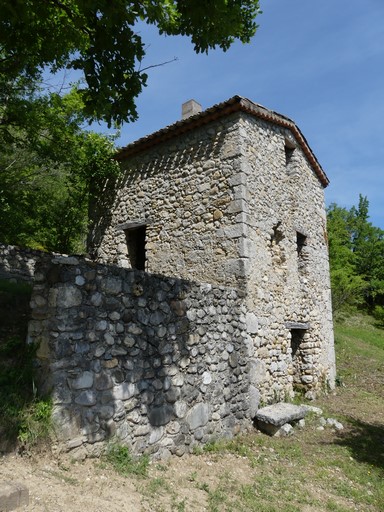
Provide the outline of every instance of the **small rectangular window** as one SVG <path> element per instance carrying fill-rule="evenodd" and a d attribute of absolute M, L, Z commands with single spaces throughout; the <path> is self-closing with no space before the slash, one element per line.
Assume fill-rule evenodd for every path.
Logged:
<path fill-rule="evenodd" d="M 294 148 L 292 148 L 285 146 L 285 156 L 286 164 L 287 166 L 290 162 L 294 152 Z"/>
<path fill-rule="evenodd" d="M 299 256 L 302 254 L 303 249 L 305 246 L 307 237 L 303 234 L 299 232 L 296 233 L 296 238 L 297 252 Z"/>
<path fill-rule="evenodd" d="M 291 341 L 292 359 L 295 360 L 295 359 L 298 355 L 300 346 L 303 340 L 306 331 L 303 329 L 291 329 Z"/>
<path fill-rule="evenodd" d="M 145 243 L 146 245 L 146 225 L 136 227 L 127 229 L 124 230 L 125 234 L 128 251 L 128 257 L 132 268 L 139 270 L 145 270 L 146 256 Z"/>

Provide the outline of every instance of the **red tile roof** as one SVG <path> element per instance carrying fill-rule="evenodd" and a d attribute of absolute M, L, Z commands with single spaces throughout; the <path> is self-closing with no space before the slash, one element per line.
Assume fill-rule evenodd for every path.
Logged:
<path fill-rule="evenodd" d="M 185 133 L 219 118 L 224 117 L 234 112 L 245 112 L 253 116 L 283 127 L 289 129 L 293 135 L 296 141 L 303 151 L 323 186 L 325 187 L 329 184 L 329 180 L 302 133 L 295 123 L 288 118 L 240 96 L 235 96 L 226 101 L 215 105 L 201 112 L 186 119 L 178 121 L 154 133 L 140 139 L 122 148 L 116 155 L 116 160 L 122 160 L 133 155 L 144 151 L 149 148 L 179 135 Z"/>

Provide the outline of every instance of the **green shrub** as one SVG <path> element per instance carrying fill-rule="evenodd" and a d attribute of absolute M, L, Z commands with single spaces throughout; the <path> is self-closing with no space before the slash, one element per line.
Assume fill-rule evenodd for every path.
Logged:
<path fill-rule="evenodd" d="M 51 432 L 51 401 L 41 398 L 37 399 L 34 382 L 35 378 L 35 365 L 36 345 L 26 344 L 26 338 L 29 315 L 29 304 L 31 293 L 31 284 L 23 282 L 14 282 L 7 280 L 0 280 L 0 421 L 0 442 L 3 448 L 15 447 L 17 443 L 27 450 L 48 439 Z"/>
<path fill-rule="evenodd" d="M 115 471 L 124 476 L 133 475 L 142 476 L 146 477 L 149 463 L 149 459 L 148 455 L 142 455 L 138 457 L 133 457 L 128 447 L 115 443 L 110 443 L 105 454 L 105 459 L 115 470 Z"/>
<path fill-rule="evenodd" d="M 373 315 L 375 319 L 381 327 L 384 327 L 384 307 L 382 306 L 376 305 L 373 311 Z"/>
<path fill-rule="evenodd" d="M 52 429 L 51 415 L 52 411 L 52 404 L 50 400 L 35 400 L 20 411 L 20 422 L 18 432 L 18 439 L 22 446 L 28 449 L 42 442 L 49 440 Z"/>

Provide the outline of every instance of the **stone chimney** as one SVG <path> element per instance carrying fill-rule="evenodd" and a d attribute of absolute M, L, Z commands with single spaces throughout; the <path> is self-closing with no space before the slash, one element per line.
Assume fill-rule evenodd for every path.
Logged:
<path fill-rule="evenodd" d="M 199 103 L 192 99 L 182 104 L 182 120 L 186 119 L 191 116 L 195 115 L 201 112 L 202 112 L 202 107 Z"/>

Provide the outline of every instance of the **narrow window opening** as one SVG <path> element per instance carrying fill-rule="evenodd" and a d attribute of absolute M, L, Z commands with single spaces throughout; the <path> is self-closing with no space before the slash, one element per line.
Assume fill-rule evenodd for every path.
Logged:
<path fill-rule="evenodd" d="M 302 345 L 306 331 L 305 329 L 291 329 L 291 352 L 293 372 L 293 386 L 295 390 L 301 390 L 304 386 L 301 378 L 303 374 L 303 362 Z"/>
<path fill-rule="evenodd" d="M 302 254 L 303 249 L 305 246 L 307 237 L 301 233 L 297 231 L 296 238 L 297 252 L 300 257 Z"/>
<path fill-rule="evenodd" d="M 284 235 L 281 229 L 280 230 L 281 225 L 281 221 L 280 221 L 271 229 L 273 230 L 273 234 L 271 236 L 271 245 L 277 245 L 284 239 Z"/>
<path fill-rule="evenodd" d="M 292 158 L 295 148 L 290 148 L 292 147 L 285 146 L 285 155 L 286 167 L 289 164 Z"/>
<path fill-rule="evenodd" d="M 145 270 L 146 256 L 145 243 L 146 245 L 146 225 L 144 225 L 137 227 L 123 230 L 125 231 L 126 240 L 128 251 L 128 257 L 132 268 L 139 270 Z"/>
<path fill-rule="evenodd" d="M 285 137 L 285 156 L 286 166 L 288 166 L 288 165 L 292 159 L 292 157 L 296 148 L 296 144 L 295 140 L 293 136 L 289 134 Z"/>
<path fill-rule="evenodd" d="M 292 360 L 294 361 L 298 358 L 300 346 L 303 340 L 306 330 L 304 329 L 291 329 L 291 342 Z"/>

